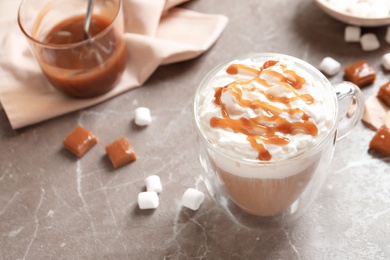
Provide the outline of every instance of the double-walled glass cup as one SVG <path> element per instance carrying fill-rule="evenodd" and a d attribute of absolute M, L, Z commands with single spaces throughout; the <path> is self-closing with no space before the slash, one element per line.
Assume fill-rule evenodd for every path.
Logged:
<path fill-rule="evenodd" d="M 121 0 L 95 0 L 92 9 L 92 17 L 89 29 L 89 36 L 85 33 L 84 24 L 88 4 L 88 0 L 23 0 L 20 6 L 18 14 L 18 22 L 21 29 L 28 41 L 32 51 L 45 76 L 56 89 L 70 96 L 80 98 L 87 98 L 102 95 L 113 89 L 124 70 L 127 59 L 122 4 Z"/>
<path fill-rule="evenodd" d="M 207 99 L 205 90 L 210 87 L 220 71 L 227 69 L 229 63 L 220 65 L 210 72 L 203 80 L 196 91 L 193 104 L 193 116 L 197 147 L 201 164 L 204 170 L 202 177 L 211 196 L 234 221 L 248 227 L 255 228 L 278 228 L 288 226 L 300 217 L 315 198 L 326 178 L 329 167 L 331 163 L 336 141 L 349 134 L 362 116 L 364 108 L 364 99 L 358 87 L 351 83 L 345 82 L 332 86 L 325 76 L 314 67 L 302 60 L 286 55 L 270 53 L 257 53 L 238 58 L 237 60 L 252 59 L 267 61 L 279 57 L 309 74 L 314 80 L 323 98 L 331 118 L 327 132 L 313 144 L 290 157 L 276 160 L 266 160 L 238 158 L 237 151 L 230 151 L 221 147 L 212 141 L 203 125 L 210 122 L 201 122 L 200 107 Z M 240 150 L 239 146 L 231 148 L 231 150 Z M 223 142 L 230 142 L 225 137 Z"/>

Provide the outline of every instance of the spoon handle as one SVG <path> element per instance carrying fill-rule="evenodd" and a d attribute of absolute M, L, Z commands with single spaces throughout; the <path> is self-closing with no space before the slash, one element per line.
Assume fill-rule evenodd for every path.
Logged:
<path fill-rule="evenodd" d="M 88 3 L 86 17 L 84 23 L 84 39 L 88 39 L 90 37 L 89 28 L 90 26 L 92 13 L 93 5 L 94 0 L 88 0 Z"/>

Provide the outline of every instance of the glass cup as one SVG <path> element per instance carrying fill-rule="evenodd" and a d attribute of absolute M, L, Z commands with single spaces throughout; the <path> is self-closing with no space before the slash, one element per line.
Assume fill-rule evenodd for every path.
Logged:
<path fill-rule="evenodd" d="M 121 0 L 95 0 L 93 4 L 89 38 L 84 36 L 84 21 L 87 10 L 88 0 L 23 0 L 20 6 L 18 14 L 18 22 L 21 30 L 27 38 L 33 54 L 49 82 L 58 90 L 70 96 L 80 98 L 87 98 L 102 95 L 113 89 L 124 70 L 127 59 L 122 4 Z"/>
<path fill-rule="evenodd" d="M 207 88 L 222 88 L 229 84 L 229 80 L 221 79 L 221 71 L 226 71 L 230 63 L 222 64 L 211 71 L 203 80 L 196 91 L 193 104 L 193 115 L 197 149 L 199 153 L 199 158 L 204 171 L 202 175 L 206 186 L 211 196 L 234 221 L 247 227 L 261 229 L 286 227 L 298 219 L 305 211 L 314 199 L 326 179 L 328 167 L 331 163 L 336 141 L 350 133 L 362 116 L 364 108 L 364 100 L 359 88 L 352 83 L 344 82 L 332 86 L 325 76 L 312 66 L 304 61 L 287 55 L 268 53 L 260 53 L 243 56 L 237 59 L 242 61 L 248 58 L 263 62 L 279 57 L 303 71 L 312 78 L 328 109 L 328 129 L 316 141 L 295 154 L 279 159 L 271 160 L 249 159 L 244 156 L 237 156 L 242 146 L 235 145 L 230 149 L 222 148 L 208 133 L 204 126 L 210 122 L 201 122 L 200 110 L 204 103 L 216 102 L 218 94 L 216 91 L 207 93 Z M 235 137 L 232 131 L 232 133 L 220 138 L 221 142 L 229 142 Z M 211 93 L 215 93 L 211 100 L 207 95 Z M 242 79 L 238 84 L 245 83 Z"/>

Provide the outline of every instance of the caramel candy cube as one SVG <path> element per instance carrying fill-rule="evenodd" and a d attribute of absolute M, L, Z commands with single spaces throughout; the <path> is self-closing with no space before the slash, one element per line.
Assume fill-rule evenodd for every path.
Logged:
<path fill-rule="evenodd" d="M 390 107 L 390 82 L 387 82 L 387 83 L 381 86 L 377 94 L 377 97 L 385 103 L 386 105 Z"/>
<path fill-rule="evenodd" d="M 116 169 L 127 164 L 136 160 L 137 158 L 136 154 L 134 150 L 128 141 L 127 138 L 123 137 L 119 139 L 106 146 L 105 149 L 111 162 L 112 162 L 114 168 Z"/>
<path fill-rule="evenodd" d="M 369 145 L 370 149 L 372 149 L 386 156 L 390 157 L 390 129 L 385 125 L 383 125 L 376 133 Z"/>
<path fill-rule="evenodd" d="M 362 60 L 345 67 L 344 72 L 344 76 L 345 80 L 349 81 L 355 84 L 359 87 L 363 87 L 367 85 L 372 84 L 376 78 L 376 73 L 375 71 L 367 61 L 363 60 Z"/>
<path fill-rule="evenodd" d="M 64 138 L 63 143 L 63 144 L 66 149 L 74 154 L 80 158 L 98 142 L 98 141 L 97 137 L 88 130 L 81 126 L 77 126 Z"/>

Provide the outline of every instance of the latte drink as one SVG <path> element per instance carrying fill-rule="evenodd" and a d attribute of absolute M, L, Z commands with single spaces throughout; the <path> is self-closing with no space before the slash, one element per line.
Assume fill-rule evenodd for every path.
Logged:
<path fill-rule="evenodd" d="M 278 56 L 263 55 L 258 57 L 238 59 L 217 68 L 209 74 L 201 84 L 196 95 L 194 105 L 195 122 L 198 130 L 198 139 L 207 144 L 204 152 L 202 165 L 208 162 L 208 166 L 216 177 L 218 184 L 235 204 L 247 213 L 257 216 L 276 216 L 293 205 L 305 190 L 316 171 L 321 157 L 321 150 L 317 149 L 329 135 L 335 124 L 336 116 L 334 95 L 329 88 L 324 87 L 318 77 L 295 60 L 282 55 Z"/>

